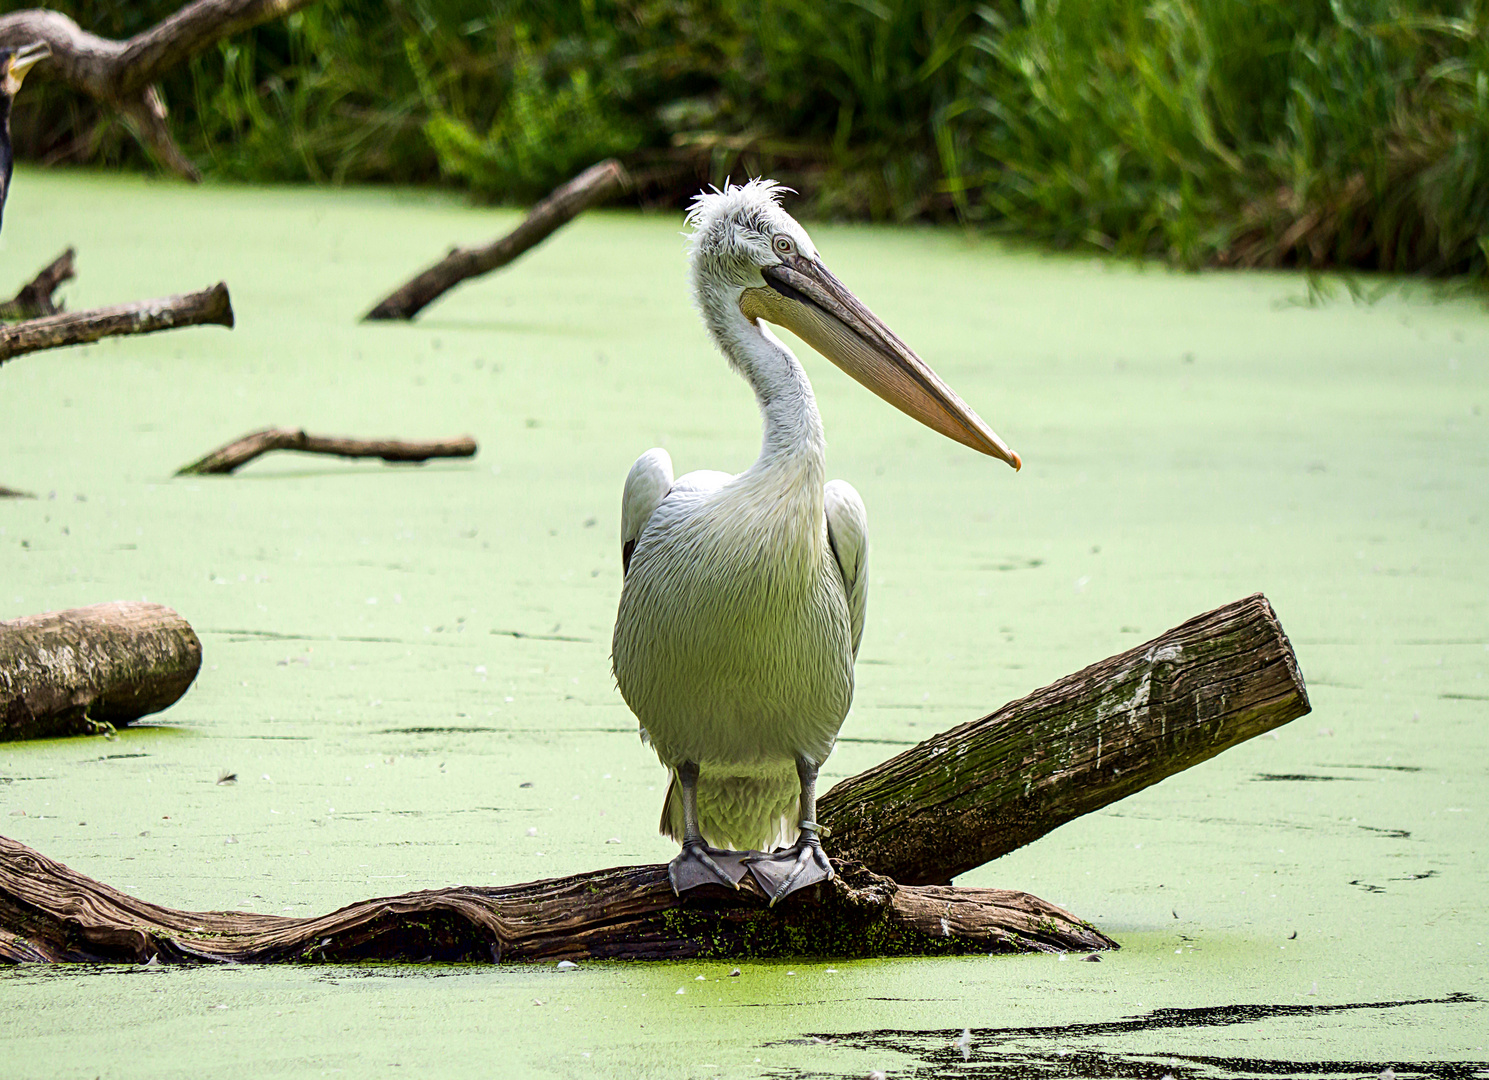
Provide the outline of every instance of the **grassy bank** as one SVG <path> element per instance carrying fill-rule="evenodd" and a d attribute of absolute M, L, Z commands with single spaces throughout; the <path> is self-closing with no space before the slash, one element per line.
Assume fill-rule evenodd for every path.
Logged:
<path fill-rule="evenodd" d="M 678 203 L 705 181 L 766 171 L 800 188 L 819 216 L 953 219 L 1054 243 L 1161 257 L 1180 264 L 1339 266 L 1489 278 L 1489 8 L 1483 0 L 1207 0 L 1025 0 L 971 4 L 933 0 L 591 0 L 556 5 L 524 0 L 331 0 L 225 44 L 175 73 L 164 88 L 178 138 L 211 175 L 256 180 L 436 182 L 459 185 L 484 198 L 525 202 L 601 156 L 621 155 L 640 177 L 643 201 Z M 139 150 L 116 123 L 39 79 L 16 118 L 18 144 L 33 158 L 142 164 Z M 177 0 L 120 4 L 85 0 L 55 4 L 98 33 L 125 36 L 177 7 Z"/>

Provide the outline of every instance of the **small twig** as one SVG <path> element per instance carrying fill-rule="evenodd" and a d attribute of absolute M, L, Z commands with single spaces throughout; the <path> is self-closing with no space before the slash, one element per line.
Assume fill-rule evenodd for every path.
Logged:
<path fill-rule="evenodd" d="M 33 319 L 0 328 L 0 365 L 17 356 L 40 350 L 90 342 L 109 336 L 149 333 L 192 325 L 215 324 L 231 328 L 235 323 L 227 286 L 221 283 L 199 292 Z"/>
<path fill-rule="evenodd" d="M 62 283 L 75 278 L 75 249 L 70 247 L 19 290 L 14 298 L 0 305 L 0 320 L 23 320 L 60 314 L 61 308 L 54 302 L 53 293 Z"/>
<path fill-rule="evenodd" d="M 425 441 L 371 440 L 307 434 L 303 429 L 268 428 L 248 434 L 179 469 L 176 475 L 228 474 L 255 458 L 274 450 L 287 450 L 352 458 L 376 457 L 388 462 L 422 462 L 432 458 L 471 457 L 477 453 L 476 441 L 469 436 L 440 440 Z"/>
<path fill-rule="evenodd" d="M 453 248 L 448 255 L 386 297 L 365 316 L 365 320 L 410 320 L 435 299 L 467 279 L 487 273 L 513 261 L 585 210 L 630 187 L 630 178 L 617 160 L 609 159 L 590 168 L 558 188 L 532 209 L 526 219 L 511 233 L 481 248 Z"/>

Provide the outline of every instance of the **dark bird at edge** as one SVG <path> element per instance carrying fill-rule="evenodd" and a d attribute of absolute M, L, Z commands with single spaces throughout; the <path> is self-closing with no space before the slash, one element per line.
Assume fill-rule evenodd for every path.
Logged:
<path fill-rule="evenodd" d="M 13 167 L 10 121 L 14 96 L 19 90 L 26 75 L 37 62 L 51 56 L 50 47 L 44 40 L 18 48 L 0 48 L 0 222 L 3 222 L 4 205 L 8 196 Z"/>

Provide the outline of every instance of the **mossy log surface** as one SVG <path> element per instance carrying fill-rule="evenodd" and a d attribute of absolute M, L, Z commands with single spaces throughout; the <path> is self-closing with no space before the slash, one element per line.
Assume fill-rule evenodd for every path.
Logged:
<path fill-rule="evenodd" d="M 522 223 L 510 233 L 486 245 L 475 248 L 454 248 L 443 258 L 388 295 L 369 311 L 364 320 L 410 320 L 437 298 L 464 281 L 507 265 L 538 244 L 582 212 L 613 197 L 630 186 L 630 178 L 621 164 L 613 159 L 607 159 L 589 168 L 556 189 L 534 206 Z"/>
<path fill-rule="evenodd" d="M 473 437 L 465 436 L 439 440 L 409 441 L 312 435 L 301 429 L 268 428 L 250 433 L 209 453 L 200 459 L 179 469 L 177 475 L 227 474 L 268 452 L 285 450 L 350 458 L 379 458 L 387 462 L 421 463 L 434 458 L 473 457 L 479 449 Z"/>
<path fill-rule="evenodd" d="M 231 328 L 235 322 L 227 285 L 220 283 L 201 291 L 83 311 L 63 313 L 28 320 L 0 327 L 0 364 L 20 355 L 46 349 L 94 342 L 104 337 L 158 332 L 187 326 L 213 324 Z"/>
<path fill-rule="evenodd" d="M 1249 739 L 1308 713 L 1310 705 L 1292 648 L 1265 596 L 1256 594 L 1197 617 L 1140 646 L 1086 668 L 975 721 L 937 735 L 890 760 L 836 785 L 818 803 L 818 820 L 832 831 L 826 844 L 831 855 L 851 857 L 903 884 L 940 884 L 1030 842 L 1066 822 L 1118 800 Z"/>
<path fill-rule="evenodd" d="M 0 741 L 96 733 L 120 726 L 168 707 L 182 696 L 197 675 L 202 659 L 202 645 L 187 621 L 170 608 L 147 602 L 114 602 L 0 622 Z"/>
<path fill-rule="evenodd" d="M 759 889 L 698 888 L 679 901 L 671 892 L 665 865 L 625 867 L 506 887 L 457 887 L 364 901 L 320 917 L 298 918 L 235 912 L 183 912 L 144 902 L 85 877 L 13 840 L 0 837 L 0 961 L 20 962 L 513 962 L 826 956 L 839 957 L 1078 951 L 1117 948 L 1116 943 L 1064 911 L 1025 893 L 1002 890 L 899 886 L 852 863 L 839 864 L 839 877 L 769 908 Z"/>

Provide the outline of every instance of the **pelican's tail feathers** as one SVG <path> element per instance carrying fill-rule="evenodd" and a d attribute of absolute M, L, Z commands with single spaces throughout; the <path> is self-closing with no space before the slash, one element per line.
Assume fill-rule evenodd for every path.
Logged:
<path fill-rule="evenodd" d="M 676 771 L 670 769 L 668 782 L 659 828 L 661 834 L 681 844 L 684 833 L 681 792 Z"/>

